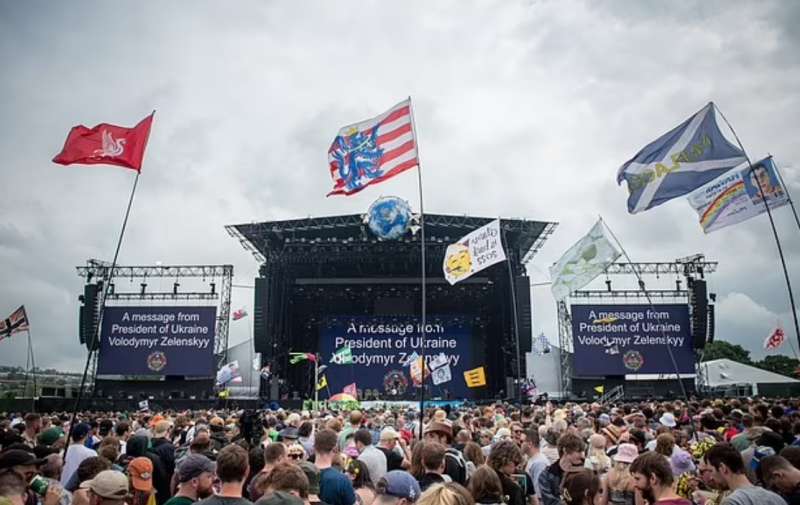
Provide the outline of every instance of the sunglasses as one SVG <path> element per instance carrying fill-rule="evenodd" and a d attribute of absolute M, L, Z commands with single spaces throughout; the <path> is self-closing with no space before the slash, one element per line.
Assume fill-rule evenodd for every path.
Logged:
<path fill-rule="evenodd" d="M 297 453 L 293 453 L 288 455 L 288 457 L 291 459 L 300 459 L 302 458 L 302 454 Z"/>

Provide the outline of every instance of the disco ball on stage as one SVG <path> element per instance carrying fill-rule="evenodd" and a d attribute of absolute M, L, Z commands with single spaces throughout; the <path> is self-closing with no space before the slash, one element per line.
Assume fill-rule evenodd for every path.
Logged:
<path fill-rule="evenodd" d="M 412 218 L 412 212 L 408 202 L 397 197 L 381 197 L 372 204 L 367 212 L 366 218 L 369 229 L 381 240 L 395 240 L 403 236 L 408 230 L 411 224 Z"/>

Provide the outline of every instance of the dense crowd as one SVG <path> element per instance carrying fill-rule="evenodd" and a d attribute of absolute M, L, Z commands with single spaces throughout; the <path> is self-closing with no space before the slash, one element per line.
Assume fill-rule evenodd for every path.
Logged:
<path fill-rule="evenodd" d="M 800 403 L 789 400 L 723 400 L 625 403 L 614 405 L 564 403 L 516 407 L 504 404 L 429 410 L 421 420 L 416 412 L 403 410 L 331 411 L 285 411 L 87 412 L 78 416 L 70 431 L 71 416 L 66 414 L 6 413 L 0 419 L 0 505 L 245 505 L 474 505 L 800 505 Z"/>

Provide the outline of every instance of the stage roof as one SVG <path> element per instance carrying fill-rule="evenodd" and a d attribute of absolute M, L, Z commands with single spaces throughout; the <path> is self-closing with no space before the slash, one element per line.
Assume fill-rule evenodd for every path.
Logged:
<path fill-rule="evenodd" d="M 374 243 L 379 242 L 364 223 L 364 216 L 359 214 L 260 222 L 226 226 L 226 230 L 234 237 L 262 263 L 278 255 L 289 244 L 311 244 L 323 246 Z M 501 219 L 501 229 L 505 232 L 507 247 L 516 252 L 516 257 L 521 258 L 523 263 L 528 262 L 553 232 L 558 223 L 518 219 Z M 428 246 L 441 247 L 456 241 L 461 237 L 495 219 L 483 217 L 425 214 L 426 241 Z M 419 242 L 419 232 L 409 234 L 397 241 L 387 241 L 382 244 L 400 243 L 407 244 Z"/>

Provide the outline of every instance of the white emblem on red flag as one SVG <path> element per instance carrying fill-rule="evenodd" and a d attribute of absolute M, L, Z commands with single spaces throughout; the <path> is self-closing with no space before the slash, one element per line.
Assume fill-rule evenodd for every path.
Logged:
<path fill-rule="evenodd" d="M 94 150 L 94 154 L 98 156 L 119 156 L 123 154 L 126 141 L 124 138 L 115 140 L 112 135 L 108 130 L 102 130 L 102 148 Z"/>
<path fill-rule="evenodd" d="M 765 339 L 764 344 L 764 350 L 771 350 L 778 349 L 783 343 L 785 339 L 785 333 L 782 327 L 779 325 L 773 330 L 769 336 Z"/>

